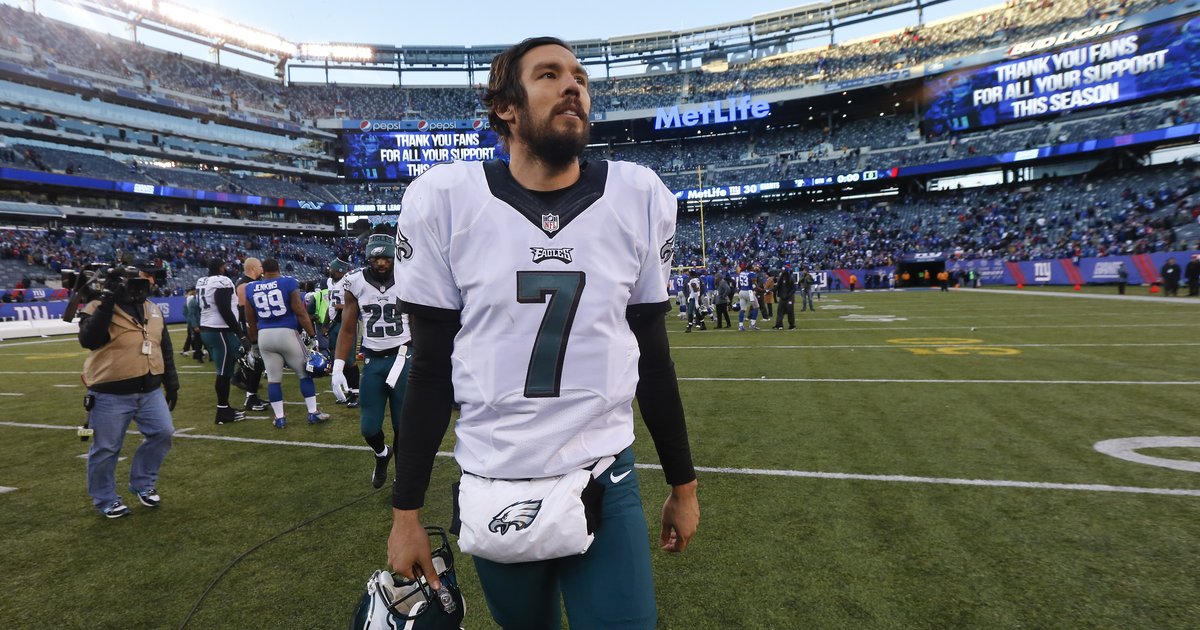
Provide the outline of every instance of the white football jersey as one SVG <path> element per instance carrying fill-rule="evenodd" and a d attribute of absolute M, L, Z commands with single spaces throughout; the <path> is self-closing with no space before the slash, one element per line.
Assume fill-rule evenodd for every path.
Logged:
<path fill-rule="evenodd" d="M 236 290 L 232 281 L 227 276 L 216 275 L 199 278 L 196 285 L 197 293 L 201 307 L 201 326 L 209 328 L 228 329 L 228 325 L 218 309 L 216 302 L 216 290 L 224 288 L 233 289 L 230 307 L 236 320 L 238 314 Z"/>
<path fill-rule="evenodd" d="M 518 186 L 504 163 L 459 162 L 432 167 L 407 189 L 398 225 L 396 273 L 402 300 L 407 304 L 460 311 L 461 329 L 456 337 L 452 360 L 454 393 L 461 406 L 455 455 L 463 470 L 492 478 L 533 478 L 562 474 L 623 450 L 634 440 L 632 403 L 638 379 L 639 347 L 626 319 L 627 308 L 658 313 L 668 310 L 666 287 L 673 249 L 677 200 L 650 169 L 624 162 L 596 162 L 587 166 L 579 182 L 547 206 L 544 199 Z"/>
<path fill-rule="evenodd" d="M 341 280 L 336 281 L 329 277 L 326 278 L 326 287 L 329 291 L 328 295 L 329 299 L 329 305 L 327 309 L 327 315 L 328 321 L 332 322 L 337 317 L 338 311 L 334 306 L 343 304 L 344 300 L 342 296 L 342 291 L 343 283 L 346 277 L 344 274 Z"/>
<path fill-rule="evenodd" d="M 341 289 L 354 295 L 359 305 L 359 320 L 362 326 L 362 343 L 365 348 L 379 351 L 392 349 L 410 341 L 411 337 L 408 327 L 407 315 L 401 313 L 399 285 L 392 279 L 385 285 L 378 285 L 372 279 L 367 277 L 365 268 L 344 275 L 340 285 Z"/>

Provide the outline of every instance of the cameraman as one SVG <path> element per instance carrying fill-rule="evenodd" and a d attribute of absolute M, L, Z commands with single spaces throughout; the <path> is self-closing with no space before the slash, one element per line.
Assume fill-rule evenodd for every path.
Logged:
<path fill-rule="evenodd" d="M 161 503 L 156 487 L 159 469 L 170 447 L 174 429 L 170 413 L 177 403 L 179 381 L 174 362 L 172 345 L 160 308 L 147 298 L 154 283 L 153 266 L 144 262 L 110 273 L 98 300 L 92 300 L 82 310 L 79 335 L 80 344 L 91 351 L 84 363 L 82 379 L 88 389 L 85 405 L 94 437 L 87 464 L 88 491 L 96 508 L 107 518 L 120 518 L 131 513 L 116 491 L 115 469 L 126 431 L 132 419 L 145 438 L 132 457 L 129 488 L 144 506 L 155 508 Z"/>

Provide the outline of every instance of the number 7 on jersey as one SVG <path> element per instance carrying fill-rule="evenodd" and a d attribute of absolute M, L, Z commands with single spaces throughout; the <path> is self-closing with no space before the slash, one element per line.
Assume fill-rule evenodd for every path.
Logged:
<path fill-rule="evenodd" d="M 524 391 L 524 396 L 528 398 L 554 397 L 560 396 L 560 384 L 569 335 L 579 304 L 586 277 L 583 272 L 565 272 L 517 271 L 517 302 L 524 304 L 545 304 L 547 294 L 549 300 L 535 339 L 530 359 Z"/>

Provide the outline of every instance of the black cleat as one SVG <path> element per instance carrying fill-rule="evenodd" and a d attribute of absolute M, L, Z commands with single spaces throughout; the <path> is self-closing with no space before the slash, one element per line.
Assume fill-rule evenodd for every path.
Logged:
<path fill-rule="evenodd" d="M 385 455 L 375 455 L 375 463 L 372 478 L 372 486 L 377 489 L 382 487 L 386 481 L 388 469 L 389 461 L 391 457 L 391 448 L 385 447 Z"/>
<path fill-rule="evenodd" d="M 215 420 L 216 425 L 221 425 L 238 422 L 244 420 L 244 411 L 230 407 L 218 407 Z"/>
<path fill-rule="evenodd" d="M 346 406 L 348 408 L 357 408 L 360 406 L 359 399 L 359 393 L 352 391 L 347 393 Z"/>
<path fill-rule="evenodd" d="M 263 411 L 268 407 L 269 403 L 258 397 L 257 394 L 248 394 L 245 401 L 245 408 L 254 411 Z"/>

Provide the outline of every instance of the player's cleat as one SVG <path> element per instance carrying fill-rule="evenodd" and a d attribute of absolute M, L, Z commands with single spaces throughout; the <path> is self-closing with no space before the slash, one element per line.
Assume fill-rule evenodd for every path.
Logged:
<path fill-rule="evenodd" d="M 239 422 L 245 419 L 244 411 L 230 407 L 217 407 L 215 422 L 218 425 Z"/>
<path fill-rule="evenodd" d="M 692 330 L 692 325 L 690 324 L 686 327 L 685 332 L 686 333 L 690 333 Z"/>
<path fill-rule="evenodd" d="M 286 420 L 283 416 L 278 418 L 275 418 L 273 422 L 273 426 L 278 429 L 282 429 L 286 428 Z"/>
<path fill-rule="evenodd" d="M 142 491 L 137 491 L 133 486 L 129 486 L 129 490 L 137 496 L 140 503 L 146 507 L 155 508 L 159 506 L 161 502 L 161 498 L 156 491 L 156 489 L 152 487 Z"/>
<path fill-rule="evenodd" d="M 263 400 L 254 393 L 249 393 L 246 398 L 245 403 L 245 408 L 254 411 L 263 411 L 268 407 L 269 403 Z"/>
<path fill-rule="evenodd" d="M 739 324 L 738 329 L 739 332 L 741 332 L 745 331 L 745 327 L 744 324 Z"/>
<path fill-rule="evenodd" d="M 119 518 L 130 515 L 131 511 L 119 498 L 110 505 L 102 510 L 102 513 L 106 518 L 113 519 Z"/>
<path fill-rule="evenodd" d="M 322 423 L 330 419 L 330 415 L 319 410 L 316 412 L 310 412 L 307 417 L 307 422 L 310 424 L 315 424 Z"/>
<path fill-rule="evenodd" d="M 358 408 L 360 405 L 359 400 L 359 396 L 358 392 L 352 391 L 347 393 L 346 406 L 348 408 Z"/>
<path fill-rule="evenodd" d="M 388 469 L 389 461 L 391 457 L 391 449 L 385 446 L 385 453 L 382 455 L 375 455 L 375 463 L 372 478 L 372 486 L 377 489 L 382 487 L 386 481 Z"/>

